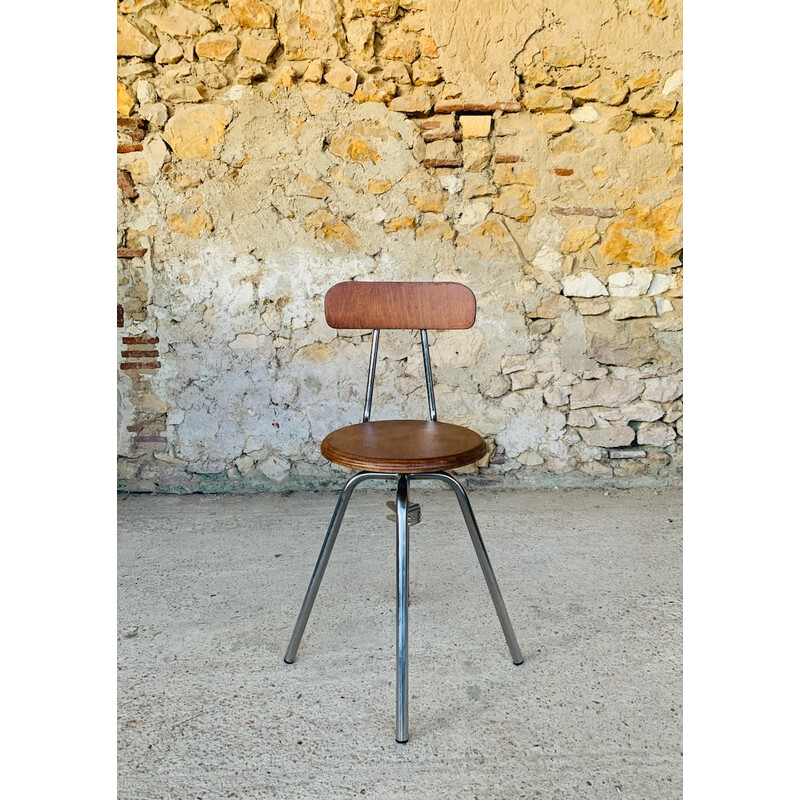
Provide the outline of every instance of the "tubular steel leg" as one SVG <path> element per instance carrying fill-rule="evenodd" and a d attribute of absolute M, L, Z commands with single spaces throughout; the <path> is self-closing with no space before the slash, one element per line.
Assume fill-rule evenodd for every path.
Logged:
<path fill-rule="evenodd" d="M 408 497 L 408 476 L 401 474 L 398 480 L 396 500 L 397 522 L 397 547 L 396 566 L 397 588 L 397 627 L 396 650 L 396 742 L 405 743 L 408 739 L 408 673 L 407 658 L 408 636 L 408 589 L 409 585 L 408 568 L 408 519 L 407 515 Z"/>
<path fill-rule="evenodd" d="M 434 472 L 432 473 L 416 473 L 411 477 L 422 480 L 427 479 L 441 480 L 450 486 L 456 494 L 459 503 L 494 605 L 514 664 L 519 665 L 523 663 L 523 658 L 514 631 L 483 541 L 466 492 L 458 480 L 447 472 Z"/>
<path fill-rule="evenodd" d="M 318 591 L 349 501 L 353 490 L 362 481 L 370 479 L 385 479 L 393 477 L 384 473 L 362 471 L 351 477 L 347 482 L 341 492 L 317 561 L 284 658 L 285 663 L 293 663 Z"/>

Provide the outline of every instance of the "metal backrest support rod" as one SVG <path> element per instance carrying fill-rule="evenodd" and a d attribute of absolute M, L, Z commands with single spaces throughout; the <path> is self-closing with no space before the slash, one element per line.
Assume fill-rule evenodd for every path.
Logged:
<path fill-rule="evenodd" d="M 433 422 L 437 420 L 432 374 L 427 333 L 427 329 L 420 329 L 426 383 L 430 418 Z"/>
<path fill-rule="evenodd" d="M 370 419 L 377 363 L 377 358 L 380 334 L 380 329 L 374 329 L 373 334 L 364 408 L 362 422 L 368 422 Z M 427 329 L 420 329 L 426 385 L 430 419 L 436 422 L 437 416 L 431 366 Z"/>
<path fill-rule="evenodd" d="M 376 369 L 378 348 L 380 333 L 380 329 L 375 329 L 373 332 L 372 346 L 370 360 L 368 377 L 363 417 L 362 422 L 368 422 L 370 418 L 375 377 Z"/>

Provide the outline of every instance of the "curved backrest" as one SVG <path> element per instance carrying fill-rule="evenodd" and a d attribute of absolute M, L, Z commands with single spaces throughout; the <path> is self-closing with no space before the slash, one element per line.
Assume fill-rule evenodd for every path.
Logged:
<path fill-rule="evenodd" d="M 476 311 L 476 301 L 473 292 L 466 286 L 453 282 L 380 282 L 353 281 L 335 284 L 325 296 L 325 314 L 328 325 L 338 329 L 465 329 L 474 326 Z"/>

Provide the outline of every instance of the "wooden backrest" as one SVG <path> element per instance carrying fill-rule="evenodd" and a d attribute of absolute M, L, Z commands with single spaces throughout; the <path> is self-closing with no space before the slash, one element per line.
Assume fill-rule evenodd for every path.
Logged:
<path fill-rule="evenodd" d="M 336 284 L 328 291 L 325 298 L 325 314 L 328 325 L 338 329 L 465 329 L 474 326 L 476 311 L 476 301 L 473 292 L 466 286 L 453 282 L 380 282 L 353 281 Z"/>

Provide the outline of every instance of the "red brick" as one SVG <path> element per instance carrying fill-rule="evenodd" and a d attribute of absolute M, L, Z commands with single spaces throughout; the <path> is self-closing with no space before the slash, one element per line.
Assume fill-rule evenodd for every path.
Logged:
<path fill-rule="evenodd" d="M 142 257 L 147 252 L 147 248 L 129 249 L 131 248 L 118 248 L 117 251 L 117 258 L 135 258 Z"/>
<path fill-rule="evenodd" d="M 163 436 L 149 435 L 142 436 L 137 436 L 133 438 L 134 443 L 167 443 L 167 439 Z"/>
<path fill-rule="evenodd" d="M 159 354 L 157 350 L 129 350 L 121 352 L 122 358 L 157 358 Z"/>
<path fill-rule="evenodd" d="M 423 162 L 423 166 L 428 167 L 459 167 L 463 164 L 461 159 L 425 159 Z"/>
<path fill-rule="evenodd" d="M 494 159 L 495 163 L 515 163 L 523 160 L 521 156 L 517 155 L 496 155 Z"/>
<path fill-rule="evenodd" d="M 124 327 L 124 310 L 122 304 L 117 304 L 117 327 L 119 328 Z"/>
<path fill-rule="evenodd" d="M 143 150 L 143 145 L 140 143 L 128 143 L 126 144 L 118 144 L 117 149 L 117 153 L 121 153 L 121 154 L 133 152 L 138 152 Z"/>
<path fill-rule="evenodd" d="M 558 176 L 569 176 L 573 174 L 574 170 L 567 168 L 556 168 L 552 171 Z"/>
<path fill-rule="evenodd" d="M 434 107 L 434 113 L 441 113 L 463 112 L 478 113 L 492 113 L 496 111 L 519 112 L 522 108 L 521 103 L 514 101 L 489 103 L 491 104 L 482 103 L 466 102 L 459 100 L 444 100 L 436 103 Z"/>
<path fill-rule="evenodd" d="M 425 142 L 432 142 L 447 139 L 453 139 L 458 142 L 462 141 L 462 135 L 453 131 L 441 131 L 431 130 L 423 132 L 422 137 Z"/>
<path fill-rule="evenodd" d="M 124 336 L 122 339 L 122 343 L 126 345 L 154 345 L 159 343 L 159 337 L 133 336 Z"/>
<path fill-rule="evenodd" d="M 136 363 L 126 362 L 120 363 L 120 368 L 124 370 L 133 370 L 158 369 L 161 367 L 161 363 L 157 361 L 153 362 Z"/>
<path fill-rule="evenodd" d="M 122 192 L 124 197 L 128 199 L 138 199 L 138 194 L 135 189 L 131 175 L 127 170 L 118 170 L 117 173 L 118 186 Z"/>
<path fill-rule="evenodd" d="M 145 120 L 141 118 L 127 117 L 117 115 L 117 126 L 125 128 L 145 128 Z"/>

